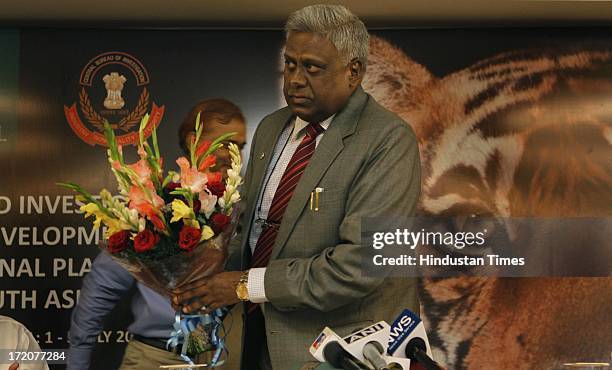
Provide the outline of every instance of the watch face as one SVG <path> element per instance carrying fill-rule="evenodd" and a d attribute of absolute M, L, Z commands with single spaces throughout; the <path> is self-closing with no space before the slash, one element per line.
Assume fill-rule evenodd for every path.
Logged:
<path fill-rule="evenodd" d="M 247 300 L 248 298 L 248 291 L 246 285 L 247 284 L 242 283 L 237 286 L 237 294 L 239 299 L 243 300 Z"/>

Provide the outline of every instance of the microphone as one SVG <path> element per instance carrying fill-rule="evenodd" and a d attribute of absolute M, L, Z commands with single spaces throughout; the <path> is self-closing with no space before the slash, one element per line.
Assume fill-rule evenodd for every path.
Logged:
<path fill-rule="evenodd" d="M 426 343 L 421 337 L 415 337 L 410 339 L 405 349 L 405 355 L 412 360 L 422 365 L 427 370 L 443 370 L 432 358 L 427 355 L 426 350 Z"/>
<path fill-rule="evenodd" d="M 383 356 L 385 352 L 384 348 L 380 344 L 379 342 L 373 341 L 367 343 L 363 348 L 362 354 L 366 361 L 367 361 L 373 366 L 375 370 L 389 370 L 389 367 L 387 366 L 387 362 Z"/>
<path fill-rule="evenodd" d="M 391 326 L 387 353 L 395 358 L 402 359 L 408 359 L 421 365 L 427 370 L 441 370 L 440 366 L 431 359 L 432 355 L 427 336 L 422 320 L 415 314 L 406 308 L 397 318 Z"/>
<path fill-rule="evenodd" d="M 388 370 L 386 359 L 383 356 L 386 352 L 390 330 L 389 324 L 384 321 L 381 321 L 359 330 L 343 338 L 346 344 L 345 349 L 360 361 L 369 363 L 375 370 Z"/>
<path fill-rule="evenodd" d="M 356 363 L 356 359 L 348 352 L 343 348 L 339 342 L 335 341 L 332 341 L 327 343 L 323 349 L 323 354 L 324 360 L 333 366 L 334 368 L 348 370 L 361 370 L 366 368 L 360 366 Z"/>

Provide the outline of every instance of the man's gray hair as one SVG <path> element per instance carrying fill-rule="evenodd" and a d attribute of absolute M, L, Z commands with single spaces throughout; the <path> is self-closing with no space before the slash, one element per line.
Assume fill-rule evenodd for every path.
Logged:
<path fill-rule="evenodd" d="M 292 32 L 303 32 L 314 33 L 324 37 L 331 41 L 335 46 L 344 62 L 348 63 L 356 57 L 365 67 L 367 63 L 369 40 L 369 35 L 364 24 L 360 19 L 344 6 L 336 5 L 319 4 L 317 5 L 308 6 L 294 12 L 289 16 L 285 25 L 285 31 L 287 36 Z"/>

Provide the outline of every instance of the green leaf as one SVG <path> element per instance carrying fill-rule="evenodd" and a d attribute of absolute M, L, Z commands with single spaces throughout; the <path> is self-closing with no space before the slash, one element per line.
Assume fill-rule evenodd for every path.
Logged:
<path fill-rule="evenodd" d="M 195 162 L 196 167 L 200 167 L 199 166 L 202 160 L 210 155 L 223 146 L 222 142 L 233 136 L 238 133 L 234 132 L 229 132 L 219 137 L 212 142 L 208 150 L 199 157 L 197 158 Z"/>
<path fill-rule="evenodd" d="M 158 145 L 157 135 L 156 131 L 157 127 L 156 125 L 153 125 L 152 133 L 153 149 L 154 147 L 155 157 L 158 161 L 160 158 L 160 153 Z"/>
<path fill-rule="evenodd" d="M 119 162 L 124 165 L 122 156 L 120 156 L 117 146 L 116 139 L 114 132 L 109 124 L 108 120 L 104 119 L 104 134 L 108 145 L 111 152 L 111 159 L 121 161 Z"/>
<path fill-rule="evenodd" d="M 141 146 L 144 144 L 144 131 L 148 123 L 149 119 L 149 113 L 145 114 L 141 120 L 139 128 L 139 142 Z"/>
<path fill-rule="evenodd" d="M 172 177 L 177 174 L 175 171 L 169 171 L 168 175 L 166 176 L 164 180 L 163 179 L 162 187 L 165 187 L 168 183 L 172 181 Z"/>
<path fill-rule="evenodd" d="M 78 193 L 84 197 L 89 203 L 93 203 L 103 212 L 108 216 L 112 218 L 116 218 L 100 201 L 96 199 L 87 191 L 83 188 L 77 184 L 71 182 L 63 183 L 60 182 L 55 184 L 57 185 L 70 189 Z"/>

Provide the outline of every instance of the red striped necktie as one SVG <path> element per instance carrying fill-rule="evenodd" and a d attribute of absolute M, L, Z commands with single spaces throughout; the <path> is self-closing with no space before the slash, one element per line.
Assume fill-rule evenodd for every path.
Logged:
<path fill-rule="evenodd" d="M 250 267 L 254 268 L 267 266 L 280 226 L 283 217 L 289 202 L 298 183 L 308 164 L 310 159 L 314 153 L 316 145 L 316 137 L 324 131 L 319 123 L 310 123 L 306 128 L 307 132 L 289 162 L 283 174 L 276 190 L 268 212 L 266 223 L 256 243 L 252 258 Z M 249 305 L 249 313 L 258 306 L 256 305 Z"/>

